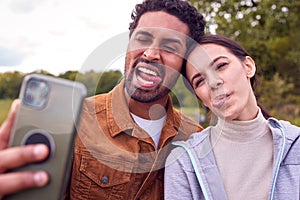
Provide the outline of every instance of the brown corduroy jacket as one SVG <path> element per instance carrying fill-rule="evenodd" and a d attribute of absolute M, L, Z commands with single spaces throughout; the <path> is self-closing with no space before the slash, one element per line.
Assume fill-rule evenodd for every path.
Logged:
<path fill-rule="evenodd" d="M 188 138 L 191 133 L 203 130 L 200 126 L 173 108 L 170 97 L 168 101 L 167 118 L 161 133 L 161 137 L 157 148 L 150 136 L 135 123 L 130 114 L 124 94 L 124 80 L 110 92 L 92 97 L 86 99 L 82 114 L 80 125 L 75 145 L 73 167 L 71 177 L 70 185 L 66 199 L 79 200 L 83 199 L 96 200 L 115 199 L 125 200 L 135 199 L 150 200 L 163 199 L 164 195 L 164 168 L 165 160 L 172 147 L 171 142 L 177 140 L 184 140 Z"/>

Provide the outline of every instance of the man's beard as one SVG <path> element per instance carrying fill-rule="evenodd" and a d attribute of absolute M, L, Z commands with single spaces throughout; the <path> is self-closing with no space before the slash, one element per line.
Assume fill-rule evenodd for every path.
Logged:
<path fill-rule="evenodd" d="M 158 100 L 164 97 L 169 94 L 171 88 L 166 85 L 162 85 L 161 83 L 153 90 L 147 90 L 135 87 L 132 83 L 136 67 L 138 63 L 144 63 L 152 65 L 159 69 L 159 70 L 163 72 L 162 74 L 165 74 L 165 68 L 163 65 L 156 63 L 140 58 L 134 62 L 132 69 L 130 71 L 125 69 L 125 88 L 130 97 L 135 100 L 142 103 L 150 103 Z M 173 86 L 176 82 L 177 78 L 176 80 L 171 82 L 175 82 L 175 83 L 170 85 Z"/>

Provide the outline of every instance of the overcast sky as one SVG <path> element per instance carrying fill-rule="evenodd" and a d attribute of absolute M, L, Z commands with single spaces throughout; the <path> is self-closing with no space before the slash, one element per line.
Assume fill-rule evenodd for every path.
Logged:
<path fill-rule="evenodd" d="M 129 23 L 131 21 L 130 16 L 135 4 L 143 1 L 141 0 L 0 0 L 0 72 L 11 71 L 17 70 L 23 72 L 30 72 L 34 70 L 42 69 L 57 75 L 68 70 L 79 70 L 86 59 L 96 48 L 104 42 L 121 33 L 127 32 Z M 122 70 L 124 66 L 120 66 Z"/>

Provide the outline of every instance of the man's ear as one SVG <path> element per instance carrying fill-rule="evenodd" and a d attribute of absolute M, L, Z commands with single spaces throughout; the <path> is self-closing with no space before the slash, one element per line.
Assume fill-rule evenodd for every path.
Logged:
<path fill-rule="evenodd" d="M 246 72 L 248 78 L 252 78 L 255 74 L 256 72 L 256 68 L 254 60 L 249 56 L 246 56 L 246 59 L 244 61 Z"/>

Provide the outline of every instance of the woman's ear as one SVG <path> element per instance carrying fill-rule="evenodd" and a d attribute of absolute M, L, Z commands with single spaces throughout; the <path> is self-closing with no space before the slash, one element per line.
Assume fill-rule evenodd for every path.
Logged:
<path fill-rule="evenodd" d="M 245 58 L 244 62 L 246 70 L 246 73 L 248 78 L 252 78 L 255 74 L 256 72 L 256 68 L 254 60 L 249 56 L 246 56 L 246 60 Z"/>

